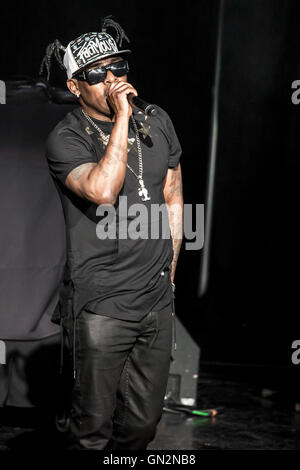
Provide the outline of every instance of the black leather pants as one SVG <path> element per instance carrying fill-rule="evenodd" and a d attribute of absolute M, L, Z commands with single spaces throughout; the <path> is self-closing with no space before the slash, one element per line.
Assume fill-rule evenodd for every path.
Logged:
<path fill-rule="evenodd" d="M 70 422 L 69 449 L 112 450 L 143 450 L 154 437 L 157 425 L 161 417 L 170 364 L 172 343 L 172 308 L 171 304 L 162 310 L 150 312 L 140 323 L 121 320 L 102 315 L 97 315 L 83 310 L 75 321 L 75 358 L 76 376 L 72 393 L 72 405 Z"/>

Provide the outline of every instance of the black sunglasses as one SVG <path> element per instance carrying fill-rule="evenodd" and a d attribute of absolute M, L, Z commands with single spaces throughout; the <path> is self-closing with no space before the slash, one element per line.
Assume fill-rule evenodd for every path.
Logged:
<path fill-rule="evenodd" d="M 81 81 L 87 81 L 91 85 L 103 82 L 106 79 L 108 70 L 110 70 L 115 76 L 120 77 L 126 75 L 129 71 L 129 66 L 127 60 L 120 60 L 122 61 L 115 62 L 104 66 L 100 66 L 93 69 L 87 70 L 74 75 L 74 79 L 75 78 Z"/>

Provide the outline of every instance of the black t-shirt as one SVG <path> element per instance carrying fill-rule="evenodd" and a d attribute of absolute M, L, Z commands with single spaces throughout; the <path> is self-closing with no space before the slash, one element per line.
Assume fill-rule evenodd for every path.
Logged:
<path fill-rule="evenodd" d="M 143 227 L 144 238 L 133 239 L 120 235 L 120 222 L 126 221 L 128 226 L 136 216 L 128 215 L 124 201 L 126 199 L 127 208 L 136 203 L 143 204 L 148 210 L 148 235 L 151 235 L 151 224 L 157 221 L 151 211 L 151 204 L 161 205 L 165 203 L 163 192 L 163 181 L 169 167 L 175 167 L 179 163 L 181 148 L 172 123 L 166 112 L 159 108 L 156 116 L 146 116 L 140 112 L 134 112 L 134 118 L 137 124 L 142 149 L 143 179 L 151 199 L 143 202 L 138 193 L 138 180 L 127 167 L 125 180 L 116 204 L 116 238 L 99 239 L 95 230 L 102 217 L 96 216 L 96 205 L 76 195 L 65 186 L 66 177 L 75 167 L 88 162 L 97 162 L 105 155 L 106 147 L 98 132 L 87 120 L 79 107 L 67 115 L 53 130 L 48 137 L 46 150 L 49 167 L 60 194 L 66 223 L 67 245 L 67 258 L 64 282 L 71 290 L 74 314 L 77 315 L 83 308 L 95 313 L 139 322 L 150 310 L 164 308 L 172 299 L 172 292 L 168 268 L 172 262 L 173 253 L 171 237 L 164 237 L 161 229 L 158 238 L 154 239 L 146 235 Z M 129 141 L 128 163 L 138 175 L 138 154 L 134 128 L 130 119 L 129 124 Z M 106 135 L 111 133 L 114 123 L 93 119 Z M 120 196 L 127 196 L 123 199 L 121 212 Z"/>

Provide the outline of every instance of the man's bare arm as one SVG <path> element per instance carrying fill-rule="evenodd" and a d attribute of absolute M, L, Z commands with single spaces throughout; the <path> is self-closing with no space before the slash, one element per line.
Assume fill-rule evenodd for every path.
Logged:
<path fill-rule="evenodd" d="M 181 167 L 179 163 L 178 166 L 174 168 L 169 168 L 165 178 L 163 191 L 168 211 L 170 224 L 170 229 L 172 237 L 174 256 L 171 265 L 171 281 L 174 282 L 175 272 L 183 237 L 183 202 L 182 179 Z"/>
<path fill-rule="evenodd" d="M 66 179 L 66 186 L 80 196 L 93 202 L 98 205 L 101 204 L 114 204 L 124 182 L 126 172 L 127 154 L 128 124 L 128 117 L 121 117 L 117 119 L 110 137 L 106 152 L 102 159 L 98 163 L 86 163 L 79 166 L 70 172 Z"/>

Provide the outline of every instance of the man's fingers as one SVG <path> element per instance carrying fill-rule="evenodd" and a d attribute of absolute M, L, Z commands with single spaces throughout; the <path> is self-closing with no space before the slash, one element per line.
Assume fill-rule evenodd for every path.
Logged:
<path fill-rule="evenodd" d="M 107 99 L 108 103 L 115 113 L 116 114 L 124 113 L 130 116 L 132 112 L 132 109 L 130 105 L 129 101 L 127 97 L 129 94 L 137 96 L 137 92 L 133 86 L 127 82 L 121 81 L 116 81 L 109 87 L 108 92 Z"/>
<path fill-rule="evenodd" d="M 126 94 L 132 93 L 137 96 L 137 92 L 132 85 L 127 82 L 120 81 L 118 82 L 117 82 L 111 86 L 108 92 L 108 96 L 118 92 L 126 92 Z"/>

